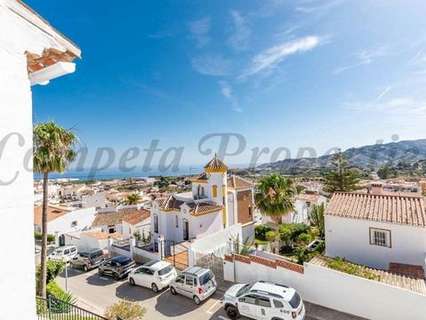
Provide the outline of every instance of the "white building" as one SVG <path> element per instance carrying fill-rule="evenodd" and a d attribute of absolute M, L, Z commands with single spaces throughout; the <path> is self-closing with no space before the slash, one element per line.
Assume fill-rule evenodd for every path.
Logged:
<path fill-rule="evenodd" d="M 47 232 L 58 237 L 60 245 L 64 245 L 63 235 L 66 233 L 71 233 L 89 229 L 95 219 L 96 214 L 96 210 L 94 207 L 81 209 L 67 208 L 57 206 L 49 205 L 47 215 Z M 34 230 L 41 233 L 42 213 L 42 206 L 38 206 L 34 208 Z"/>
<path fill-rule="evenodd" d="M 309 215 L 310 211 L 314 205 L 326 204 L 327 198 L 317 193 L 304 193 L 296 196 L 294 200 L 294 211 L 290 212 L 287 214 L 281 217 L 281 223 L 300 223 L 309 224 Z M 266 216 L 262 216 L 262 223 L 273 223 L 277 221 L 277 218 L 273 218 Z"/>
<path fill-rule="evenodd" d="M 98 209 L 100 208 L 104 208 L 106 205 L 106 193 L 104 192 L 98 192 L 93 194 L 83 195 L 81 197 L 81 207 L 83 208 L 94 207 Z"/>
<path fill-rule="evenodd" d="M 387 194 L 336 193 L 335 192 L 326 210 L 325 223 L 326 255 L 332 257 L 341 257 L 353 262 L 380 269 L 391 270 L 406 265 L 415 266 L 425 269 L 426 237 L 426 206 L 425 199 L 420 196 L 406 196 Z"/>
<path fill-rule="evenodd" d="M 205 172 L 192 180 L 192 192 L 174 194 L 166 198 L 158 199 L 153 202 L 151 213 L 151 229 L 155 240 L 162 236 L 166 240 L 180 242 L 200 238 L 217 232 L 238 223 L 243 225 L 243 233 L 246 238 L 251 238 L 254 232 L 253 223 L 253 184 L 239 177 L 227 175 L 227 166 L 215 156 L 204 168 Z"/>
<path fill-rule="evenodd" d="M 31 85 L 47 84 L 50 80 L 74 71 L 76 66 L 70 61 L 80 56 L 80 49 L 21 1 L 13 0 L 0 0 L 0 137 L 4 147 L 0 160 L 0 178 L 1 182 L 0 195 L 0 215 L 2 219 L 2 231 L 0 235 L 0 248 L 3 255 L 14 261 L 20 261 L 16 264 L 2 264 L 0 268 L 2 292 L 8 292 L 2 295 L 2 319 L 35 319 L 35 278 L 33 224 L 33 174 L 25 161 L 26 155 L 32 149 L 32 106 Z M 10 244 L 11 239 L 19 239 L 19 251 L 16 246 Z"/>

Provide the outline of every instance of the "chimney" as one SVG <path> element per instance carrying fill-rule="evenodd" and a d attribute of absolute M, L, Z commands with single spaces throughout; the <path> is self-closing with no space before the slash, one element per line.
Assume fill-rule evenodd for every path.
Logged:
<path fill-rule="evenodd" d="M 369 189 L 369 193 L 375 195 L 382 195 L 384 192 L 384 187 L 382 183 L 371 183 Z"/>

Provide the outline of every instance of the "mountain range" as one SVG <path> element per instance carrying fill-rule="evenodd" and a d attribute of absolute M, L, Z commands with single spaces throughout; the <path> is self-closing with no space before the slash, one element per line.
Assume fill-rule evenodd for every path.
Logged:
<path fill-rule="evenodd" d="M 417 168 L 426 164 L 426 139 L 420 139 L 422 140 L 403 141 L 384 144 L 378 144 L 346 149 L 343 153 L 351 167 L 363 170 L 376 170 L 385 164 L 391 167 Z M 277 171 L 287 174 L 293 174 L 306 173 L 310 171 L 316 171 L 331 168 L 333 155 L 325 155 L 315 158 L 308 158 L 286 159 L 270 163 L 265 163 L 258 166 L 255 171 Z"/>

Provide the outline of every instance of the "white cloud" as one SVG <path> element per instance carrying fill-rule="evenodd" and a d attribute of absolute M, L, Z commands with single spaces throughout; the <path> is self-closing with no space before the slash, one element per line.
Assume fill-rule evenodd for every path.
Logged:
<path fill-rule="evenodd" d="M 345 103 L 344 107 L 349 110 L 355 111 L 366 112 L 376 112 L 393 115 L 410 116 L 408 115 L 419 117 L 426 117 L 426 99 L 418 99 L 411 97 L 403 97 L 396 97 L 383 101 L 363 102 L 365 103 L 355 102 Z"/>
<path fill-rule="evenodd" d="M 345 0 L 335 0 L 333 1 L 329 0 L 321 4 L 316 4 L 315 1 L 303 1 L 307 4 L 305 4 L 295 7 L 295 11 L 305 14 L 323 14 L 327 12 L 337 6 L 341 5 Z"/>
<path fill-rule="evenodd" d="M 243 50 L 248 49 L 249 39 L 251 35 L 251 30 L 248 24 L 247 19 L 242 16 L 239 12 L 235 10 L 231 10 L 230 14 L 232 18 L 233 24 L 233 32 L 228 41 L 231 47 L 237 50 Z"/>
<path fill-rule="evenodd" d="M 315 36 L 309 36 L 300 38 L 287 42 L 281 44 L 270 48 L 265 50 L 253 58 L 251 64 L 247 70 L 240 76 L 242 78 L 259 73 L 259 72 L 271 69 L 280 63 L 284 59 L 289 56 L 298 53 L 306 52 L 311 50 L 318 46 L 321 42 L 319 37 Z"/>
<path fill-rule="evenodd" d="M 340 67 L 337 68 L 332 72 L 337 75 L 342 73 L 348 70 L 359 67 L 364 65 L 368 65 L 372 63 L 377 60 L 377 58 L 383 57 L 389 55 L 389 50 L 385 47 L 381 46 L 383 47 L 379 47 L 371 49 L 365 49 L 358 52 L 355 56 L 355 57 L 357 61 L 355 63 Z"/>
<path fill-rule="evenodd" d="M 224 81 L 219 81 L 219 85 L 221 89 L 221 93 L 231 104 L 233 112 L 234 111 L 238 112 L 242 112 L 242 108 L 239 105 L 238 99 L 235 96 L 233 92 L 233 90 L 231 86 L 228 82 Z"/>
<path fill-rule="evenodd" d="M 189 23 L 189 29 L 193 38 L 194 38 L 196 42 L 198 47 L 203 47 L 209 43 L 210 41 L 209 33 L 210 31 L 210 17 L 206 17 L 193 21 Z"/>
<path fill-rule="evenodd" d="M 201 74 L 205 75 L 216 76 L 223 76 L 228 75 L 231 71 L 231 61 L 218 54 L 208 54 L 203 56 L 194 57 L 192 60 L 192 65 L 195 70 Z"/>

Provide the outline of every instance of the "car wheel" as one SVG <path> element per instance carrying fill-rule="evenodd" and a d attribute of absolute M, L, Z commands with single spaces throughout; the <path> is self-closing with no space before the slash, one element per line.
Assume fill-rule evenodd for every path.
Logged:
<path fill-rule="evenodd" d="M 193 299 L 196 305 L 199 305 L 201 302 L 200 298 L 198 296 L 194 296 Z"/>
<path fill-rule="evenodd" d="M 170 287 L 170 291 L 172 295 L 177 295 L 177 292 L 175 288 L 174 287 Z"/>
<path fill-rule="evenodd" d="M 159 290 L 156 284 L 154 282 L 151 286 L 152 291 L 155 293 L 157 293 Z"/>
<path fill-rule="evenodd" d="M 133 278 L 129 278 L 129 284 L 132 286 L 136 285 L 135 284 L 135 282 Z"/>
<path fill-rule="evenodd" d="M 229 318 L 233 320 L 238 318 L 239 317 L 239 313 L 238 309 L 233 306 L 229 306 L 226 311 Z"/>

